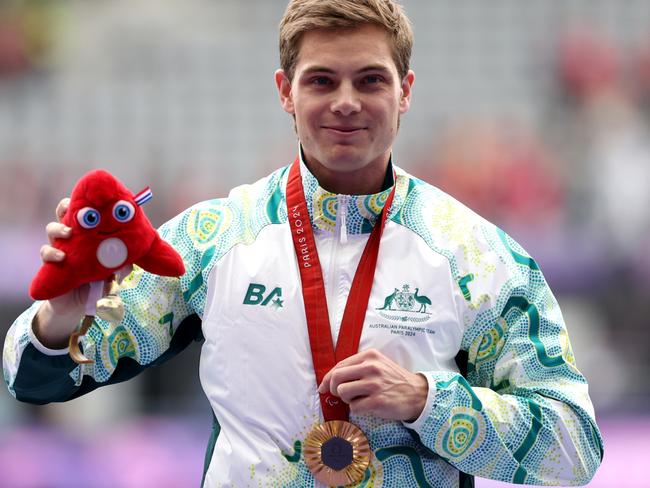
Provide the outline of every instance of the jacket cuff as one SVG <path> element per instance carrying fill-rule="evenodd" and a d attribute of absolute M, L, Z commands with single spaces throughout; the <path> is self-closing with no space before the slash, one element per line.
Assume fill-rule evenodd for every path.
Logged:
<path fill-rule="evenodd" d="M 51 356 L 58 356 L 62 355 L 69 354 L 69 347 L 61 349 L 52 349 L 47 347 L 40 342 L 33 330 L 33 325 L 35 317 L 39 307 L 33 307 L 34 312 L 31 318 L 30 323 L 28 327 L 28 334 L 30 341 L 35 348 L 40 352 L 46 355 Z"/>
<path fill-rule="evenodd" d="M 402 421 L 402 424 L 407 428 L 419 432 L 424 423 L 431 413 L 434 404 L 434 400 L 437 392 L 436 382 L 430 378 L 429 373 L 423 371 L 415 372 L 422 375 L 427 380 L 428 386 L 428 390 L 426 402 L 424 407 L 418 418 L 412 422 Z"/>

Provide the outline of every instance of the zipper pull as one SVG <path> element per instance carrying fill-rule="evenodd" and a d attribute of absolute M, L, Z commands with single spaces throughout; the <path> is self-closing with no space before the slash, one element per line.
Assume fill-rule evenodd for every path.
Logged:
<path fill-rule="evenodd" d="M 347 244 L 347 213 L 348 195 L 339 195 L 338 210 L 338 214 L 337 219 L 341 218 L 340 219 L 340 244 Z"/>

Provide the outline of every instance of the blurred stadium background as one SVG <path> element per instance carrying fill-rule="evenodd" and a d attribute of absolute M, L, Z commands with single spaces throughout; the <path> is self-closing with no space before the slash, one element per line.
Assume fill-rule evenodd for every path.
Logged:
<path fill-rule="evenodd" d="M 587 377 L 607 446 L 603 465 L 590 487 L 649 487 L 643 468 L 649 458 L 650 342 L 650 131 L 650 0 L 402 0 L 414 24 L 416 41 L 412 65 L 417 75 L 411 112 L 404 117 L 395 155 L 398 164 L 456 196 L 518 239 L 541 265 L 562 306 L 579 366 Z M 0 0 L 0 336 L 28 303 L 27 286 L 39 265 L 38 251 L 57 200 L 68 194 L 77 178 L 90 168 L 103 167 L 115 172 L 133 191 L 150 184 L 156 195 L 146 210 L 156 226 L 198 200 L 225 195 L 232 186 L 253 180 L 291 161 L 297 147 L 290 119 L 279 108 L 272 75 L 278 64 L 276 27 L 286 4 L 285 0 Z M 37 407 L 16 403 L 6 391 L 0 393 L 0 487 L 198 487 L 211 415 L 198 383 L 198 343 L 172 362 L 130 382 L 63 405 Z M 506 485 L 477 479 L 479 488 Z"/>

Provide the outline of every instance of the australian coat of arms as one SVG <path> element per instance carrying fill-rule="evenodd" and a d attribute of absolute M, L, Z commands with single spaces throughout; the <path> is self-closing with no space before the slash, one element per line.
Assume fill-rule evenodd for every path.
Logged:
<path fill-rule="evenodd" d="M 428 297 L 419 294 L 419 287 L 412 292 L 408 284 L 404 284 L 401 290 L 395 288 L 393 292 L 385 298 L 383 306 L 376 308 L 382 317 L 394 320 L 411 321 L 419 321 L 426 320 L 427 317 L 415 318 L 415 314 L 419 315 L 424 314 L 427 316 L 431 314 L 427 310 L 427 306 L 431 305 L 431 301 Z"/>

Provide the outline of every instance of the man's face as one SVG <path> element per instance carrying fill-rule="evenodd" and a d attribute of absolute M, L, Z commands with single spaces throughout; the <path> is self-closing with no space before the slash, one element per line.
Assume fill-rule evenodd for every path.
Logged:
<path fill-rule="evenodd" d="M 382 28 L 372 25 L 342 30 L 316 30 L 306 32 L 302 38 L 294 76 L 290 82 L 282 70 L 276 71 L 276 81 L 284 110 L 295 116 L 296 129 L 309 164 L 331 173 L 365 175 L 368 169 L 383 176 L 398 128 L 399 115 L 408 111 L 414 74 L 410 72 L 401 80 L 392 56 L 388 34 Z"/>

